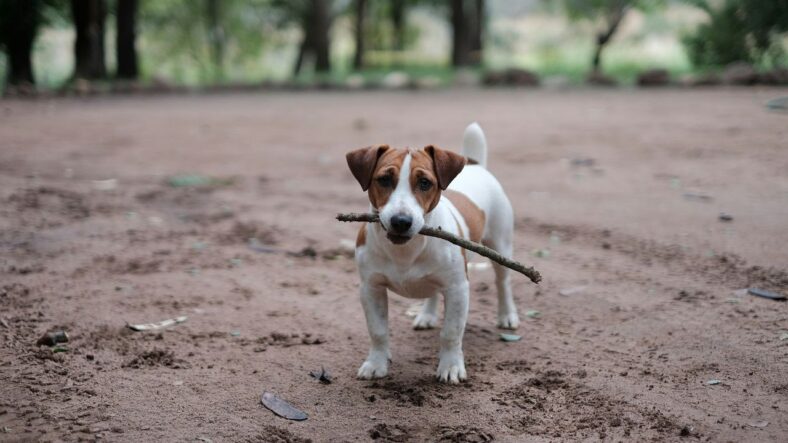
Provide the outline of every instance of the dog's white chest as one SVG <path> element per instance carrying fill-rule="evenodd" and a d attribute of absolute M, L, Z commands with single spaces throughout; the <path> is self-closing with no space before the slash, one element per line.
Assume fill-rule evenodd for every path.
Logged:
<path fill-rule="evenodd" d="M 385 285 L 394 292 L 402 296 L 409 298 L 428 298 L 437 294 L 442 286 L 441 282 L 437 277 L 417 272 L 413 270 L 408 270 L 401 272 L 385 273 Z"/>

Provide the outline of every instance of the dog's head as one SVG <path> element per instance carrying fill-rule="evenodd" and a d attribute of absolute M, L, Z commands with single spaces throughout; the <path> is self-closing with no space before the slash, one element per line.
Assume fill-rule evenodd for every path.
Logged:
<path fill-rule="evenodd" d="M 378 145 L 351 151 L 346 157 L 350 169 L 364 191 L 368 192 L 369 200 L 378 213 L 383 227 L 387 232 L 388 239 L 395 244 L 404 244 L 420 231 L 424 224 L 425 216 L 436 207 L 440 199 L 441 193 L 462 170 L 467 161 L 465 157 L 430 145 L 420 150 L 402 149 L 391 148 L 387 145 Z"/>

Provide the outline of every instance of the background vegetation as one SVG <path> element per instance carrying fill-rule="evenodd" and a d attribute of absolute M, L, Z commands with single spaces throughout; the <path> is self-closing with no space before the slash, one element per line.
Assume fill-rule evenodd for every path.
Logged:
<path fill-rule="evenodd" d="M 133 85 L 174 85 L 201 86 L 289 82 L 300 83 L 331 82 L 354 85 L 370 82 L 396 82 L 393 71 L 437 85 L 470 73 L 519 68 L 569 83 L 591 78 L 630 82 L 643 70 L 660 67 L 675 75 L 717 71 L 734 62 L 746 62 L 761 70 L 787 66 L 788 0 L 568 0 L 550 1 L 528 0 L 37 0 L 0 0 L 0 72 L 9 87 L 21 91 L 78 87 L 86 80 L 96 84 L 134 81 Z"/>

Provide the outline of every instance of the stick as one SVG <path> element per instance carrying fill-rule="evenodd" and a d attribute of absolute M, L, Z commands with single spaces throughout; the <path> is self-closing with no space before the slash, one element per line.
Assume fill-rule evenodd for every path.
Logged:
<path fill-rule="evenodd" d="M 526 267 L 520 263 L 503 256 L 496 251 L 480 244 L 456 236 L 439 228 L 433 228 L 424 226 L 419 232 L 419 234 L 439 238 L 488 258 L 499 264 L 522 274 L 529 278 L 532 282 L 538 284 L 541 280 L 541 276 L 539 272 L 532 267 Z M 348 213 L 346 214 L 337 214 L 336 220 L 343 222 L 359 222 L 380 223 L 378 215 L 366 213 Z"/>

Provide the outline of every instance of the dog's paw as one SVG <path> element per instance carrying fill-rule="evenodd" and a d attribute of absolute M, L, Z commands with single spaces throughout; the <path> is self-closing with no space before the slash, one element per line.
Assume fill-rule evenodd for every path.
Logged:
<path fill-rule="evenodd" d="M 413 324 L 413 328 L 417 330 L 432 329 L 436 327 L 438 322 L 437 316 L 435 314 L 420 312 L 414 320 Z"/>
<path fill-rule="evenodd" d="M 360 367 L 357 373 L 357 378 L 362 379 L 372 379 L 385 377 L 388 373 L 388 365 L 389 367 L 388 359 L 367 359 Z"/>
<path fill-rule="evenodd" d="M 456 384 L 467 379 L 467 375 L 464 363 L 464 360 L 461 353 L 453 353 L 441 356 L 437 372 L 438 381 L 452 384 Z"/>
<path fill-rule="evenodd" d="M 499 314 L 498 319 L 498 327 L 504 329 L 508 329 L 513 330 L 519 328 L 519 317 L 517 313 L 513 312 L 514 313 L 503 314 Z"/>

